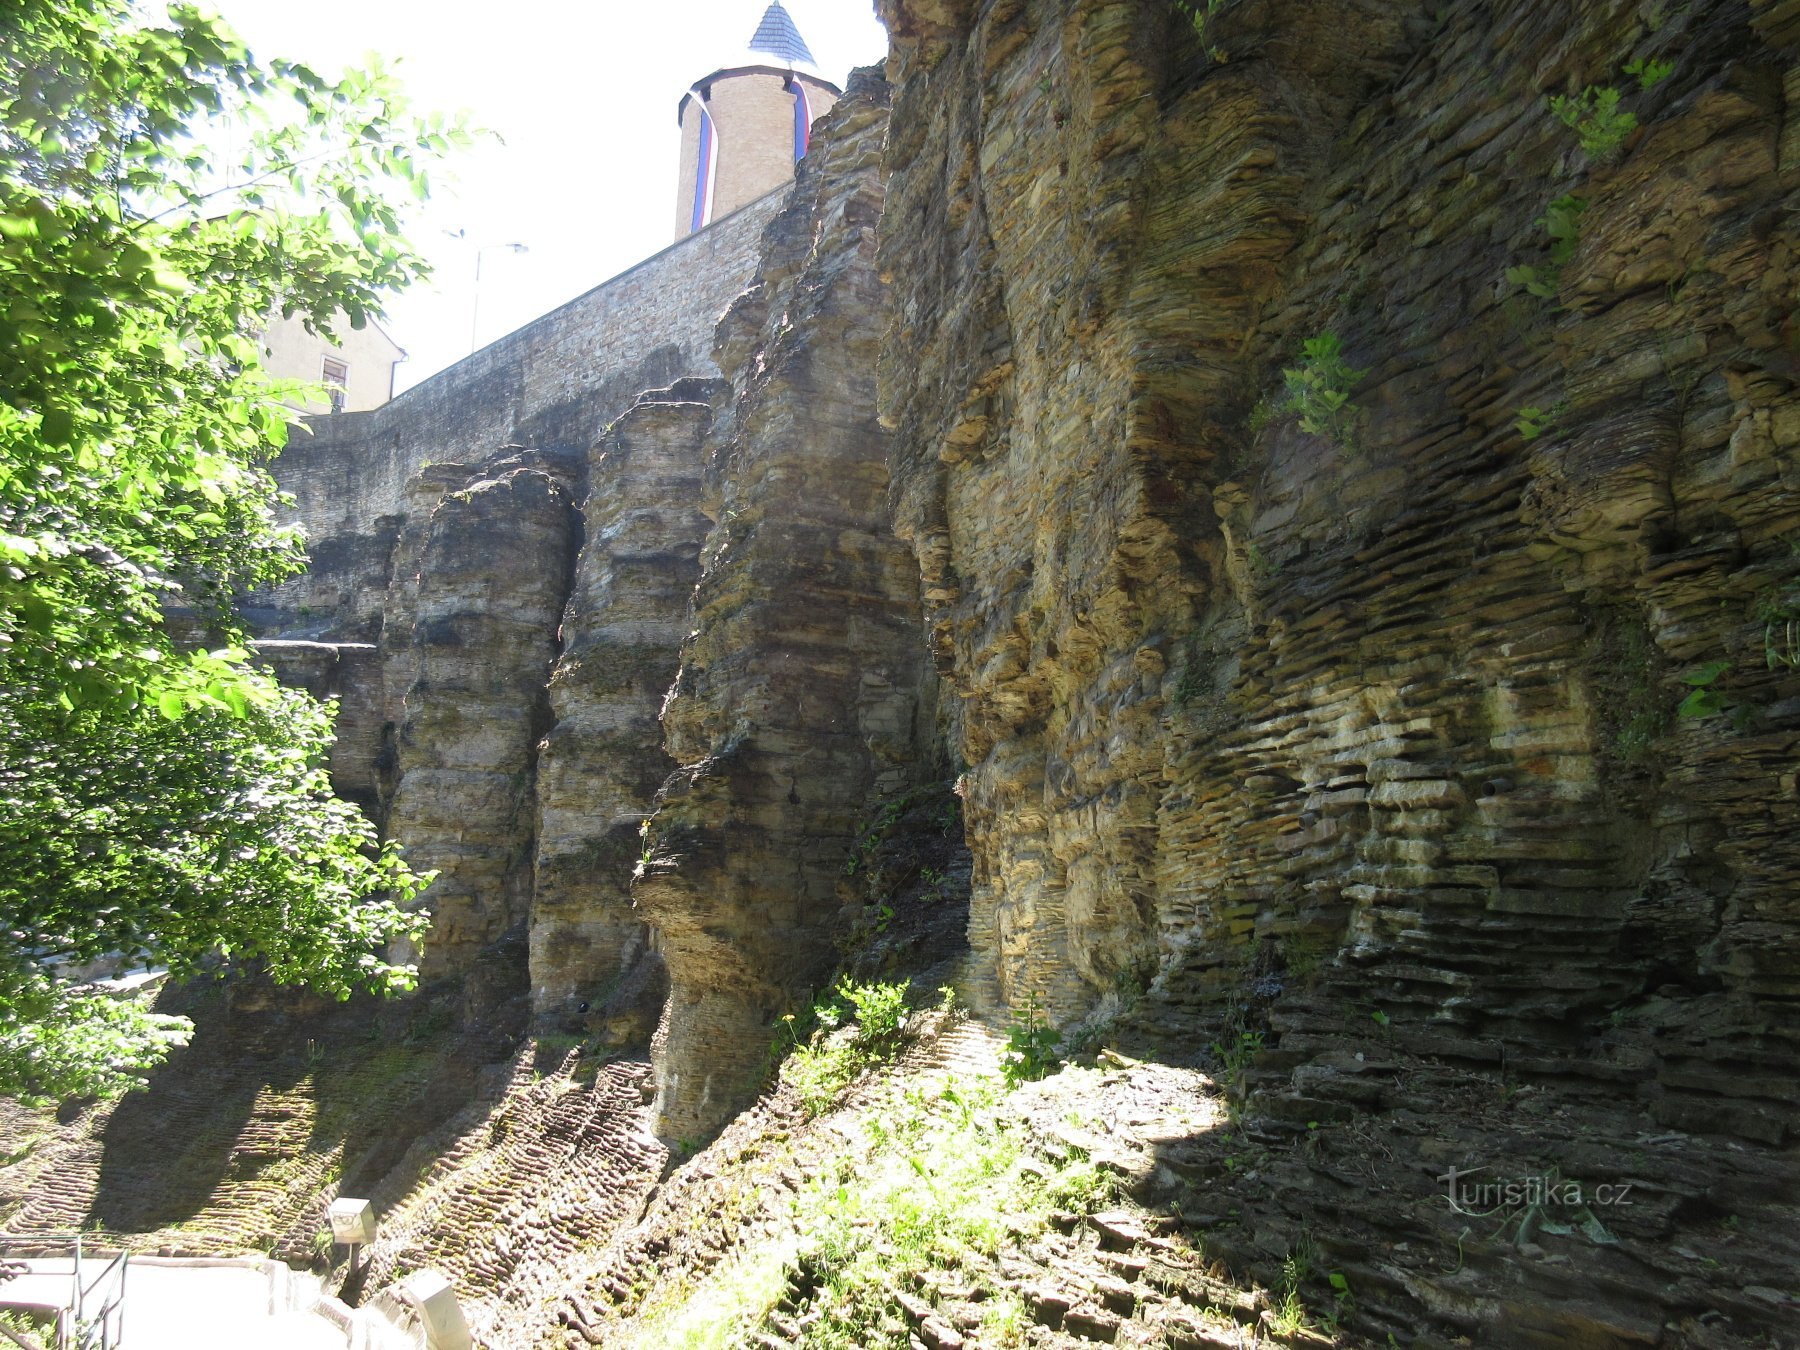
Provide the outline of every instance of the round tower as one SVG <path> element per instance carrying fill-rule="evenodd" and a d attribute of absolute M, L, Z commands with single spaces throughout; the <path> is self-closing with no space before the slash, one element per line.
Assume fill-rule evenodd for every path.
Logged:
<path fill-rule="evenodd" d="M 796 162 L 807 152 L 812 123 L 835 103 L 842 90 L 820 76 L 806 43 L 782 3 L 770 3 L 741 58 L 696 82 L 680 101 L 681 153 L 675 237 L 679 240 L 791 180 Z"/>

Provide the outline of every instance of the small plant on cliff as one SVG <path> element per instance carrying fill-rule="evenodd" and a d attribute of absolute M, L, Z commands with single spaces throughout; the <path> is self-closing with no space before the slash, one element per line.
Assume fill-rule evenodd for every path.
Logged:
<path fill-rule="evenodd" d="M 1726 659 L 1706 663 L 1683 676 L 1681 681 L 1690 689 L 1676 708 L 1676 717 L 1689 720 L 1700 720 L 1722 715 L 1728 716 L 1740 728 L 1749 720 L 1751 709 L 1731 699 L 1714 685 L 1732 666 Z"/>
<path fill-rule="evenodd" d="M 1035 1003 L 1035 996 L 1029 996 L 1025 1007 L 1013 1013 L 1008 1033 L 1008 1046 L 1002 1057 L 1002 1072 L 1010 1085 L 1041 1079 L 1058 1063 L 1059 1032 L 1042 1017 Z"/>
<path fill-rule="evenodd" d="M 796 1087 L 809 1113 L 817 1114 L 827 1108 L 843 1088 L 864 1071 L 891 1058 L 901 1045 L 907 1011 L 907 984 L 875 982 L 860 985 L 846 978 L 826 997 L 813 1005 L 808 1018 L 815 1030 L 803 1040 L 791 1014 L 781 1020 L 794 1049 L 782 1076 Z"/>
<path fill-rule="evenodd" d="M 1625 74 L 1637 80 L 1641 92 L 1647 92 L 1665 80 L 1675 70 L 1675 62 L 1669 60 L 1637 58 L 1625 65 L 1623 69 Z"/>
<path fill-rule="evenodd" d="M 1354 451 L 1356 431 L 1361 414 L 1350 397 L 1355 387 L 1366 375 L 1368 370 L 1351 367 L 1344 359 L 1341 340 L 1335 333 L 1325 332 L 1303 341 L 1300 365 L 1281 371 L 1287 396 L 1279 406 L 1281 412 L 1296 415 L 1302 431 L 1327 438 L 1347 451 Z"/>
<path fill-rule="evenodd" d="M 1588 86 L 1579 95 L 1554 96 L 1549 99 L 1550 112 L 1562 123 L 1576 132 L 1582 149 L 1593 161 L 1605 163 L 1617 158 L 1626 140 L 1639 124 L 1636 115 L 1620 107 L 1622 92 L 1614 86 Z"/>
<path fill-rule="evenodd" d="M 1540 299 L 1555 300 L 1560 292 L 1560 277 L 1564 268 L 1574 255 L 1579 243 L 1582 217 L 1587 207 L 1586 200 L 1575 194 L 1567 194 L 1551 202 L 1536 223 L 1545 230 L 1550 240 L 1547 263 L 1539 266 L 1516 266 L 1506 269 L 1505 278 Z"/>
<path fill-rule="evenodd" d="M 1223 6 L 1225 0 L 1175 0 L 1174 8 L 1186 20 L 1196 36 L 1204 45 L 1208 56 L 1215 62 L 1224 62 L 1227 56 L 1218 45 L 1207 43 L 1207 20 Z"/>
<path fill-rule="evenodd" d="M 1518 409 L 1515 426 L 1522 439 L 1529 441 L 1539 438 L 1554 425 L 1558 415 L 1557 409 L 1545 409 L 1535 406 L 1529 406 Z"/>
<path fill-rule="evenodd" d="M 1228 1085 L 1235 1087 L 1240 1083 L 1249 1066 L 1262 1051 L 1265 1038 L 1260 1031 L 1250 1030 L 1228 1031 L 1221 1039 L 1212 1043 L 1210 1049 L 1221 1068 L 1221 1074 Z"/>
<path fill-rule="evenodd" d="M 1771 670 L 1800 667 L 1800 578 L 1791 578 L 1784 585 L 1768 587 L 1758 598 L 1753 612 L 1755 619 L 1763 625 L 1763 645 L 1766 666 Z M 1789 551 L 1796 557 L 1800 557 L 1800 538 L 1788 540 Z"/>

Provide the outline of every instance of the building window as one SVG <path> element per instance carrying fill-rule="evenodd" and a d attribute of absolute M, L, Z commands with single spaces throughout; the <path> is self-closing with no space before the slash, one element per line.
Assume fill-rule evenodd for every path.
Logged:
<path fill-rule="evenodd" d="M 346 406 L 348 371 L 347 363 L 330 357 L 325 357 L 322 361 L 322 381 L 326 387 L 331 413 L 342 413 Z"/>

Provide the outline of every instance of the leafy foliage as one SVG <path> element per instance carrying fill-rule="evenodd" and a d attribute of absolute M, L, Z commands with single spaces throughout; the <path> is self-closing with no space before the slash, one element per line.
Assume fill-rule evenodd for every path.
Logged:
<path fill-rule="evenodd" d="M 861 1073 L 892 1058 L 901 1045 L 907 1011 L 905 982 L 859 984 L 845 977 L 829 995 L 813 1005 L 808 1018 L 815 1029 L 802 1041 L 791 1014 L 783 1019 L 795 1046 L 783 1076 L 797 1088 L 808 1111 L 815 1115 L 829 1107 L 839 1092 Z"/>
<path fill-rule="evenodd" d="M 914 1081 L 895 1077 L 880 1086 L 855 1123 L 845 1122 L 832 1156 L 793 1192 L 782 1192 L 764 1238 L 741 1245 L 694 1289 L 680 1289 L 630 1343 L 640 1347 L 728 1347 L 773 1342 L 772 1329 L 780 1328 L 783 1343 L 820 1350 L 851 1350 L 908 1344 L 912 1326 L 896 1291 L 926 1290 L 946 1274 L 987 1291 L 977 1344 L 997 1348 L 1025 1347 L 1032 1319 L 1016 1293 L 993 1284 L 1001 1264 L 1047 1234 L 1055 1211 L 1090 1213 L 1114 1201 L 1116 1181 L 1078 1148 L 1041 1149 L 1031 1128 L 1009 1102 L 1006 1086 L 992 1077 L 943 1074 Z"/>
<path fill-rule="evenodd" d="M 1676 708 L 1676 716 L 1685 719 L 1701 719 L 1733 712 L 1738 707 L 1722 691 L 1714 687 L 1717 681 L 1731 666 L 1730 661 L 1716 660 L 1705 664 L 1683 676 L 1681 681 L 1690 689 Z"/>
<path fill-rule="evenodd" d="M 1529 406 L 1518 409 L 1515 425 L 1522 439 L 1529 441 L 1539 438 L 1553 425 L 1557 417 L 1556 409 L 1545 409 L 1535 406 Z"/>
<path fill-rule="evenodd" d="M 0 1090 L 38 1095 L 118 1089 L 165 1052 L 178 1026 L 60 979 L 53 966 L 117 954 L 190 972 L 217 955 L 256 961 L 278 980 L 305 980 L 334 995 L 406 986 L 412 973 L 373 954 L 382 942 L 418 932 L 404 906 L 421 884 L 391 852 L 377 854 L 368 822 L 331 796 L 322 765 L 330 740 L 329 712 L 252 667 L 230 605 L 233 594 L 289 576 L 303 563 L 297 534 L 275 524 L 276 493 L 265 464 L 287 437 L 281 389 L 261 371 L 259 333 L 271 313 L 299 314 L 318 331 L 367 323 L 384 291 L 422 276 L 425 265 L 399 238 L 403 200 L 427 191 L 427 163 L 468 133 L 440 118 L 412 119 L 391 80 L 377 69 L 330 81 L 298 64 L 258 64 L 230 32 L 185 5 L 159 15 L 121 0 L 26 0 L 0 13 L 0 937 Z M 177 643 L 170 614 L 201 640 Z"/>
<path fill-rule="evenodd" d="M 1026 1007 L 1014 1011 L 1008 1033 L 1008 1047 L 1002 1056 L 1002 1072 L 1009 1085 L 1042 1079 L 1059 1062 L 1057 1053 L 1061 1038 L 1056 1028 L 1048 1023 L 1036 1006 L 1034 998 L 1028 998 Z"/>
<path fill-rule="evenodd" d="M 1614 86 L 1588 86 L 1579 95 L 1553 96 L 1549 101 L 1550 111 L 1559 121 L 1576 132 L 1582 149 L 1595 162 L 1609 162 L 1617 158 L 1626 140 L 1639 124 L 1636 115 L 1620 107 L 1622 92 Z"/>
<path fill-rule="evenodd" d="M 1506 279 L 1541 299 L 1554 300 L 1559 295 L 1561 272 L 1573 258 L 1579 243 L 1582 218 L 1588 203 L 1578 195 L 1567 194 L 1551 202 L 1536 223 L 1545 230 L 1550 240 L 1547 264 L 1538 267 L 1518 266 L 1507 268 Z"/>
<path fill-rule="evenodd" d="M 1800 668 L 1800 581 L 1790 577 L 1783 585 L 1767 587 L 1755 602 L 1754 616 L 1763 626 L 1763 643 L 1766 666 L 1771 670 Z M 1800 539 L 1789 539 L 1788 544 L 1792 556 L 1800 558 Z"/>
<path fill-rule="evenodd" d="M 1281 371 L 1287 395 L 1278 411 L 1297 415 L 1301 429 L 1310 434 L 1323 436 L 1349 451 L 1355 447 L 1355 431 L 1361 413 L 1349 399 L 1354 387 L 1368 374 L 1367 370 L 1350 367 L 1343 357 L 1341 340 L 1333 333 L 1325 332 L 1304 341 L 1300 365 Z"/>
<path fill-rule="evenodd" d="M 1663 82 L 1674 71 L 1675 63 L 1671 60 L 1648 58 L 1637 58 L 1625 65 L 1623 69 L 1625 74 L 1636 79 L 1639 85 L 1640 91 L 1647 92 Z"/>

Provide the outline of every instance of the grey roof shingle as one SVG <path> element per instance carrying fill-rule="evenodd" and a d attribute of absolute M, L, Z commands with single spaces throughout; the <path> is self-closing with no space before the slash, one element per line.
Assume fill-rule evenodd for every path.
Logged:
<path fill-rule="evenodd" d="M 814 58 L 792 19 L 779 0 L 775 0 L 764 14 L 749 44 L 752 51 L 777 57 L 788 64 L 803 63 L 813 65 Z"/>

